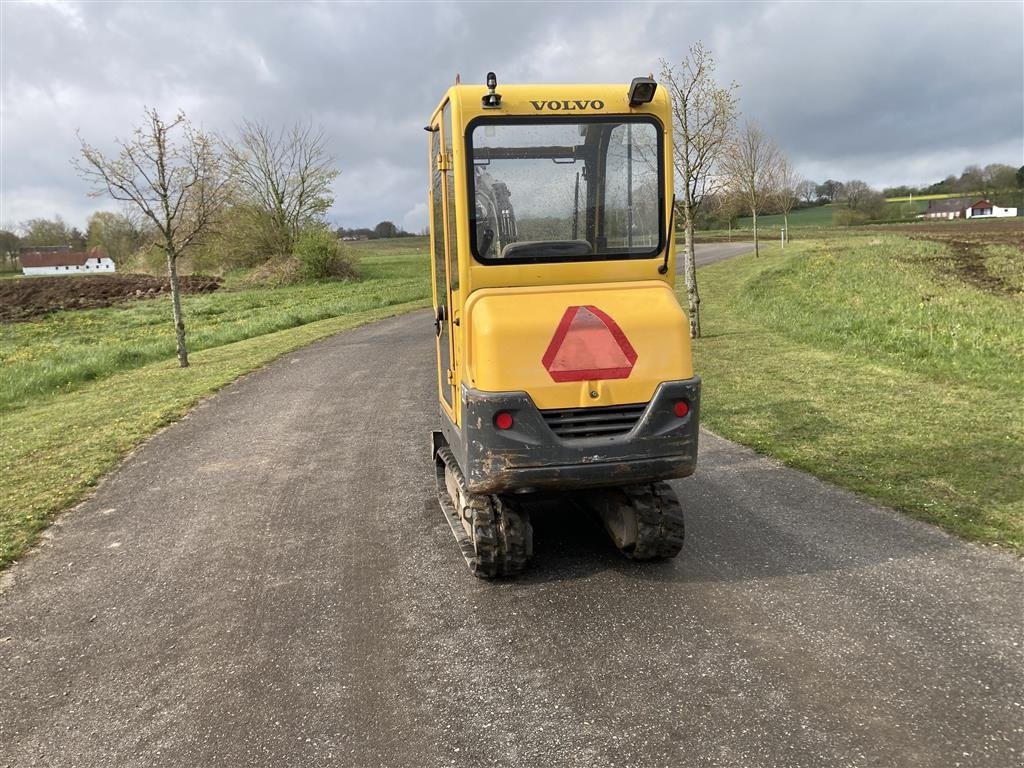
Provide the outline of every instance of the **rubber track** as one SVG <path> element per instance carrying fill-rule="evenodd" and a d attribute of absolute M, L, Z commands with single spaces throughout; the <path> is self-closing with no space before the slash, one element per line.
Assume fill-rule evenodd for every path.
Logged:
<path fill-rule="evenodd" d="M 635 560 L 665 559 L 675 557 L 681 551 L 684 541 L 685 530 L 683 513 L 676 494 L 668 483 L 660 482 L 649 485 L 627 486 L 621 489 L 637 516 L 638 540 L 636 546 L 624 554 Z"/>
<path fill-rule="evenodd" d="M 493 578 L 518 575 L 524 570 L 532 553 L 532 528 L 528 519 L 510 499 L 501 496 L 472 494 L 465 491 L 465 479 L 450 449 L 446 445 L 438 448 L 437 457 L 454 477 L 466 504 L 455 508 L 457 516 L 471 522 L 473 556 L 469 552 L 469 548 L 463 546 L 463 553 L 472 572 L 480 578 Z M 444 482 L 438 482 L 438 495 L 448 496 Z M 453 527 L 453 532 L 460 541 L 459 532 Z M 438 500 L 445 506 L 443 497 Z"/>

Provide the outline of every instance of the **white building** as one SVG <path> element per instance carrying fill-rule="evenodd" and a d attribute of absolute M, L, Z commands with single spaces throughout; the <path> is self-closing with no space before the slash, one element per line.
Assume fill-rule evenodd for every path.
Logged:
<path fill-rule="evenodd" d="M 934 219 L 950 219 L 963 218 L 966 208 L 969 203 L 969 199 L 965 198 L 948 198 L 929 201 L 927 212 L 923 214 L 923 218 Z"/>
<path fill-rule="evenodd" d="M 24 275 L 54 275 L 112 273 L 116 271 L 115 263 L 99 248 L 88 252 L 64 250 L 30 251 L 18 254 Z"/>
<path fill-rule="evenodd" d="M 927 212 L 923 214 L 923 218 L 953 219 L 962 218 L 982 218 L 1013 217 L 1017 216 L 1017 208 L 1009 208 L 994 206 L 988 199 L 980 199 L 975 202 L 971 203 L 971 198 L 949 198 L 929 201 L 929 206 Z"/>
<path fill-rule="evenodd" d="M 965 208 L 964 215 L 965 218 L 984 218 L 1007 217 L 1015 217 L 1017 214 L 1017 208 L 1010 208 L 994 206 L 990 201 L 982 199 Z"/>

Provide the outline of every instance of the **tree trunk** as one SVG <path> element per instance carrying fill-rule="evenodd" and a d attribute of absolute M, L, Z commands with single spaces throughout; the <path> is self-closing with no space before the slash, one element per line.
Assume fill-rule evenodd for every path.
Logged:
<path fill-rule="evenodd" d="M 167 257 L 168 270 L 171 289 L 174 322 L 176 334 L 177 355 L 180 367 L 185 368 L 189 366 L 187 351 L 185 341 L 185 330 L 182 313 L 176 264 L 177 255 L 172 248 L 168 247 L 165 250 Z"/>
<path fill-rule="evenodd" d="M 756 207 L 752 207 L 753 234 L 755 246 L 755 258 L 759 257 L 759 247 L 757 229 L 757 212 Z"/>
<path fill-rule="evenodd" d="M 687 290 L 688 304 L 688 312 L 691 338 L 700 338 L 700 330 L 699 307 L 700 301 L 697 283 L 693 242 L 693 224 L 691 212 L 687 207 L 684 211 L 684 242 L 685 246 L 684 261 L 684 278 Z"/>

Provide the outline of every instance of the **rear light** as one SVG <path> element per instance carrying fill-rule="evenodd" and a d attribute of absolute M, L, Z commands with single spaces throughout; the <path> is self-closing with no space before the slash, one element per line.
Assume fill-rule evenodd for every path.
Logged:
<path fill-rule="evenodd" d="M 689 412 L 689 404 L 685 401 L 677 401 L 674 405 L 674 412 L 676 417 L 680 418 L 684 418 Z"/>
<path fill-rule="evenodd" d="M 501 430 L 509 430 L 513 425 L 513 417 L 508 411 L 501 411 L 496 414 L 494 418 L 494 423 L 497 428 Z"/>

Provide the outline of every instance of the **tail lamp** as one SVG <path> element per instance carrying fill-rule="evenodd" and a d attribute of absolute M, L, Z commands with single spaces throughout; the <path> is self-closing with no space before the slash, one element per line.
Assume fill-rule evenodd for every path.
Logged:
<path fill-rule="evenodd" d="M 514 421 L 511 413 L 505 411 L 496 412 L 493 422 L 497 429 L 502 430 L 509 430 L 513 425 Z"/>

